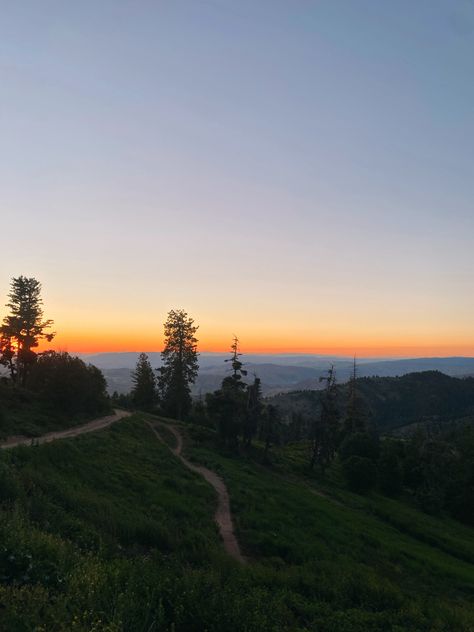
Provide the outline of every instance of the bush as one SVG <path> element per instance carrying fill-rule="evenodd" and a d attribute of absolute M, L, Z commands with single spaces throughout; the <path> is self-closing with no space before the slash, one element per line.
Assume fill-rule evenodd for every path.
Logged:
<path fill-rule="evenodd" d="M 343 462 L 343 471 L 348 487 L 353 491 L 360 493 L 366 493 L 372 489 L 375 485 L 377 480 L 377 469 L 375 463 L 369 458 L 358 456 L 351 456 Z"/>
<path fill-rule="evenodd" d="M 346 437 L 341 446 L 339 452 L 341 460 L 345 460 L 353 456 L 363 457 L 375 461 L 378 459 L 379 453 L 379 447 L 378 440 L 367 433 L 357 432 Z"/>
<path fill-rule="evenodd" d="M 402 491 L 403 475 L 403 471 L 400 459 L 398 455 L 398 446 L 391 441 L 385 441 L 382 447 L 381 455 L 378 464 L 379 485 L 382 492 L 390 496 L 396 496 Z"/>
<path fill-rule="evenodd" d="M 0 503 L 7 501 L 12 501 L 16 499 L 19 494 L 19 487 L 18 483 L 16 479 L 12 474 L 11 470 L 3 463 L 0 462 Z"/>

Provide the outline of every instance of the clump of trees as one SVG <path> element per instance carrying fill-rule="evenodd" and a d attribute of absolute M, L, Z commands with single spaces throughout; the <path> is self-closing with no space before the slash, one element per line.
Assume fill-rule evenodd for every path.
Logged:
<path fill-rule="evenodd" d="M 248 376 L 243 364 L 239 347 L 239 340 L 235 335 L 231 344 L 230 357 L 224 361 L 230 363 L 230 374 L 224 378 L 220 387 L 216 392 L 206 394 L 206 412 L 208 417 L 217 430 L 220 445 L 229 450 L 234 452 L 238 450 L 240 446 L 247 449 L 252 446 L 253 439 L 257 437 L 264 445 L 263 460 L 268 462 L 270 449 L 273 443 L 278 443 L 280 439 L 281 420 L 278 410 L 275 406 L 265 404 L 262 395 L 261 380 L 256 374 L 251 381 L 243 381 Z"/>
<path fill-rule="evenodd" d="M 44 318 L 40 281 L 32 277 L 21 276 L 12 279 L 7 306 L 8 311 L 0 328 L 0 364 L 7 369 L 8 378 L 3 378 L 5 385 L 15 390 L 17 402 L 34 400 L 39 405 L 53 413 L 72 415 L 87 415 L 105 412 L 111 407 L 106 391 L 106 381 L 100 370 L 65 352 L 60 353 L 49 350 L 39 352 L 37 349 L 42 341 L 51 342 L 56 334 L 51 329 L 54 320 Z"/>
<path fill-rule="evenodd" d="M 97 414 L 108 411 L 110 404 L 106 391 L 106 381 L 102 373 L 98 368 L 64 352 L 48 351 L 39 355 L 37 361 L 31 369 L 28 381 L 28 388 L 40 396 L 46 406 L 69 415 L 83 414 Z"/>

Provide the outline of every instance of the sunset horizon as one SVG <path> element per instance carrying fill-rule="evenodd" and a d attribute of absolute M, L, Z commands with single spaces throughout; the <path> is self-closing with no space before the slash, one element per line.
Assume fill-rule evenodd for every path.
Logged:
<path fill-rule="evenodd" d="M 0 257 L 0 632 L 448 632 L 474 632 L 474 0 L 22 0 L 0 0 Z"/>

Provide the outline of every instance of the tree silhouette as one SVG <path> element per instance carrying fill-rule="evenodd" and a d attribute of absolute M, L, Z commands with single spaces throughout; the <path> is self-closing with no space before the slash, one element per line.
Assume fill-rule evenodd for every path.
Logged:
<path fill-rule="evenodd" d="M 262 417 L 263 411 L 262 398 L 261 379 L 254 375 L 254 382 L 247 387 L 247 407 L 242 430 L 243 442 L 248 448 L 251 444 L 252 440 L 256 433 Z"/>
<path fill-rule="evenodd" d="M 354 355 L 353 369 L 349 383 L 349 390 L 347 408 L 344 423 L 344 434 L 347 435 L 357 432 L 365 432 L 367 429 L 367 418 L 363 403 L 357 387 L 357 368 L 356 359 Z"/>
<path fill-rule="evenodd" d="M 311 440 L 311 450 L 310 467 L 313 468 L 317 462 L 323 474 L 335 455 L 339 430 L 339 414 L 337 406 L 336 378 L 334 367 L 332 365 L 328 371 L 328 375 L 320 378 L 320 382 L 326 382 L 326 386 L 320 397 L 320 411 L 319 416 L 316 416 L 313 424 Z"/>
<path fill-rule="evenodd" d="M 44 404 L 54 410 L 73 415 L 78 414 L 92 414 L 106 412 L 111 407 L 106 391 L 106 381 L 101 371 L 93 365 L 84 363 L 80 358 L 71 356 L 66 352 L 47 351 L 39 355 L 37 361 L 31 368 L 28 383 L 28 388 L 39 395 Z"/>
<path fill-rule="evenodd" d="M 165 341 L 165 348 L 161 354 L 163 365 L 158 370 L 158 385 L 163 409 L 165 413 L 180 420 L 189 412 L 192 404 L 190 386 L 196 379 L 198 372 L 198 365 L 197 340 L 195 336 L 198 327 L 194 325 L 194 320 L 183 310 L 171 310 L 164 325 Z"/>
<path fill-rule="evenodd" d="M 140 353 L 135 370 L 132 375 L 132 380 L 134 385 L 131 394 L 132 401 L 135 406 L 144 410 L 151 410 L 156 402 L 156 381 L 154 372 L 146 353 Z"/>
<path fill-rule="evenodd" d="M 272 445 L 278 439 L 278 428 L 280 424 L 280 415 L 277 407 L 271 404 L 266 407 L 263 417 L 260 432 L 260 439 L 264 441 L 263 463 L 268 463 L 269 459 L 269 451 Z"/>
<path fill-rule="evenodd" d="M 43 315 L 41 293 L 41 283 L 34 278 L 21 276 L 12 279 L 10 291 L 8 298 L 10 299 L 6 306 L 10 309 L 10 313 L 5 317 L 1 328 L 2 350 L 2 363 L 9 366 L 12 379 L 18 379 L 24 386 L 31 367 L 36 361 L 38 355 L 32 350 L 37 347 L 42 339 L 50 341 L 54 338 L 55 333 L 45 331 L 53 325 L 53 320 L 43 320 Z"/>
<path fill-rule="evenodd" d="M 238 438 L 242 431 L 247 408 L 246 385 L 241 378 L 247 374 L 240 359 L 241 355 L 239 351 L 239 340 L 235 335 L 231 347 L 231 357 L 224 361 L 231 363 L 231 374 L 224 378 L 220 389 L 206 396 L 206 401 L 209 412 L 216 422 L 218 433 L 223 444 L 233 450 L 238 448 Z"/>

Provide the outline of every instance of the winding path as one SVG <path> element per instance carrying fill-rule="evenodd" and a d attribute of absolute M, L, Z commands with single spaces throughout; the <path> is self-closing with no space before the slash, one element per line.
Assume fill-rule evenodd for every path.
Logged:
<path fill-rule="evenodd" d="M 38 445 L 51 442 L 55 440 L 75 437 L 86 433 L 101 430 L 122 419 L 131 415 L 133 413 L 123 410 L 115 409 L 114 414 L 105 417 L 99 418 L 89 422 L 63 430 L 58 431 L 54 431 L 38 437 L 11 436 L 4 443 L 0 444 L 0 449 L 7 449 L 25 445 L 25 446 Z"/>
<path fill-rule="evenodd" d="M 215 517 L 224 546 L 229 555 L 241 563 L 247 562 L 242 554 L 237 540 L 234 533 L 230 508 L 229 495 L 225 483 L 216 473 L 202 466 L 197 466 L 182 456 L 182 449 L 183 443 L 181 434 L 175 426 L 158 422 L 154 424 L 147 422 L 150 427 L 159 440 L 165 444 L 172 452 L 188 469 L 199 474 L 216 490 L 218 501 Z M 21 446 L 29 446 L 45 444 L 56 440 L 76 437 L 83 434 L 103 429 L 124 418 L 130 416 L 131 412 L 115 409 L 114 414 L 63 430 L 50 432 L 39 437 L 11 436 L 4 442 L 0 444 L 0 449 L 9 449 Z M 170 447 L 164 440 L 157 429 L 156 425 L 161 425 L 169 430 L 174 436 L 176 440 L 176 448 Z"/>
<path fill-rule="evenodd" d="M 239 544 L 234 533 L 233 524 L 230 509 L 229 495 L 225 484 L 221 478 L 214 472 L 203 466 L 199 466 L 192 463 L 182 455 L 183 440 L 181 435 L 176 426 L 156 422 L 148 424 L 158 439 L 166 445 L 171 451 L 188 469 L 201 475 L 216 491 L 218 498 L 218 503 L 215 515 L 215 522 L 217 523 L 224 547 L 228 554 L 241 563 L 247 563 L 240 550 Z M 176 447 L 172 447 L 167 444 L 159 433 L 157 426 L 158 424 L 172 432 L 176 440 Z"/>

